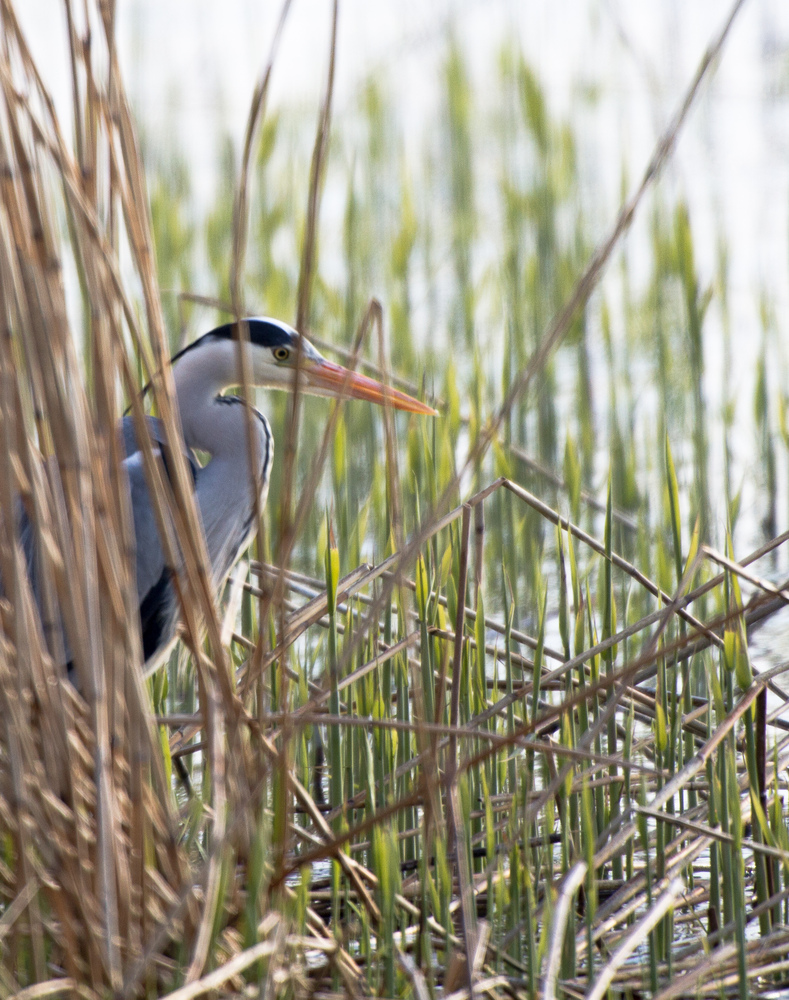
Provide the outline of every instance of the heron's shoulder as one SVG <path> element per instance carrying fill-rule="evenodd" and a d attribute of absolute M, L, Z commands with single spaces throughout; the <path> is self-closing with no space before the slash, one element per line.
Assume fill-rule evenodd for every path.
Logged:
<path fill-rule="evenodd" d="M 137 472 L 142 475 L 142 451 L 138 442 L 135 424 L 132 416 L 127 416 L 122 419 L 120 429 L 121 438 L 126 458 L 125 465 L 129 476 Z M 170 472 L 168 464 L 166 447 L 167 439 L 164 424 L 159 418 L 148 416 L 146 422 L 154 449 L 160 453 L 169 478 Z M 200 467 L 193 452 L 184 446 L 183 452 L 189 466 L 194 483 Z"/>
<path fill-rule="evenodd" d="M 130 457 L 140 450 L 134 418 L 129 415 L 122 418 L 120 425 L 120 434 L 126 459 Z M 158 444 L 162 444 L 166 440 L 162 421 L 158 418 L 147 416 L 146 421 L 152 441 Z"/>

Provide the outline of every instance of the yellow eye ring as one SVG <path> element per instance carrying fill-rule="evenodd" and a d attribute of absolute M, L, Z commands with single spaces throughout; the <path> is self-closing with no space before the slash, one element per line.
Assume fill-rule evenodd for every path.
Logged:
<path fill-rule="evenodd" d="M 290 351 L 285 347 L 278 347 L 273 350 L 274 358 L 278 361 L 286 361 L 290 355 Z"/>

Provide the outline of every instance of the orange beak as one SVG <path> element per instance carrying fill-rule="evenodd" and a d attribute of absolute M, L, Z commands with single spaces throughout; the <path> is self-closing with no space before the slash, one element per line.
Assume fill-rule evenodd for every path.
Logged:
<path fill-rule="evenodd" d="M 400 391 L 329 361 L 322 359 L 316 362 L 304 360 L 302 371 L 307 390 L 315 394 L 337 397 L 359 399 L 413 413 L 434 416 L 439 414 L 435 409 Z"/>

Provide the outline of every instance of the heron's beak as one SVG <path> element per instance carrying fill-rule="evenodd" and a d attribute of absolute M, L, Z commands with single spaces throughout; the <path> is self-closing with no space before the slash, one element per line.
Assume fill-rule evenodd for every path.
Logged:
<path fill-rule="evenodd" d="M 305 359 L 302 370 L 306 389 L 312 393 L 336 397 L 357 399 L 370 401 L 380 405 L 388 405 L 397 409 L 414 413 L 434 416 L 439 414 L 437 410 L 398 390 L 324 359 L 314 361 Z"/>

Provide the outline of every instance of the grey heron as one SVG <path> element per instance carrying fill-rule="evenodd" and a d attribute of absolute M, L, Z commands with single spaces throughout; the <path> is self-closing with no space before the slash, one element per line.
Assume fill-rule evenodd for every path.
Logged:
<path fill-rule="evenodd" d="M 191 467 L 195 497 L 203 528 L 213 586 L 217 591 L 256 531 L 254 490 L 258 490 L 261 508 L 266 500 L 274 448 L 270 424 L 264 415 L 250 404 L 251 422 L 245 401 L 234 395 L 222 395 L 225 389 L 242 384 L 240 350 L 247 351 L 249 378 L 254 385 L 290 391 L 294 383 L 294 369 L 298 364 L 300 392 L 366 400 L 419 414 L 436 414 L 434 409 L 409 396 L 325 359 L 309 341 L 286 323 L 270 318 L 243 319 L 248 336 L 240 338 L 234 322 L 208 332 L 174 356 L 171 363 L 185 449 Z M 126 416 L 121 426 L 134 527 L 137 590 L 144 661 L 148 669 L 157 663 L 176 638 L 179 616 L 178 602 L 161 541 L 132 419 Z M 35 564 L 30 526 L 23 512 L 17 528 L 33 577 Z M 158 419 L 149 416 L 148 425 L 154 446 L 166 461 L 164 427 Z M 208 454 L 209 460 L 202 467 L 195 459 L 196 450 Z M 252 449 L 248 448 L 247 427 L 252 426 Z M 250 470 L 250 453 L 256 466 Z"/>

